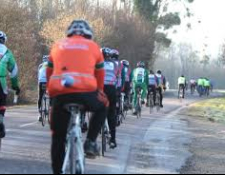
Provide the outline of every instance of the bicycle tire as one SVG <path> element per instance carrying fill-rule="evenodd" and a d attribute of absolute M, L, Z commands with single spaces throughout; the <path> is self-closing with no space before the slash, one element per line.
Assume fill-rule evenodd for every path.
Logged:
<path fill-rule="evenodd" d="M 41 111 L 42 125 L 44 127 L 45 127 L 46 121 L 46 104 L 45 93 L 42 99 Z"/>
<path fill-rule="evenodd" d="M 69 159 L 69 162 L 70 174 L 75 174 L 76 173 L 76 169 L 75 156 L 75 149 L 74 145 L 75 143 L 73 139 L 70 140 L 71 144 L 70 153 Z"/>
<path fill-rule="evenodd" d="M 103 126 L 102 129 L 102 156 L 104 157 L 105 156 L 106 148 L 107 143 L 106 142 L 105 127 L 106 126 Z"/>
<path fill-rule="evenodd" d="M 154 106 L 154 101 L 152 96 L 151 95 L 149 100 L 150 110 L 150 114 L 154 113 L 153 112 Z"/>

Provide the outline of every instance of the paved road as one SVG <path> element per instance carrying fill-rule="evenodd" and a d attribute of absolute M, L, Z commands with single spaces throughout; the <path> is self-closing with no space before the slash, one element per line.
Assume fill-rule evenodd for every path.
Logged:
<path fill-rule="evenodd" d="M 158 113 L 150 115 L 147 109 L 144 112 L 141 119 L 138 119 L 130 114 L 125 122 L 118 130 L 118 148 L 115 150 L 108 150 L 106 157 L 100 157 L 95 160 L 87 160 L 87 173 L 98 174 L 132 174 L 137 173 L 141 174 L 158 173 L 179 173 L 181 169 L 191 155 L 187 146 L 192 142 L 191 135 L 188 129 L 188 121 L 183 118 L 181 118 L 176 114 L 179 110 L 198 100 L 197 96 L 181 102 L 175 98 L 176 93 L 171 91 L 166 94 L 165 104 L 165 108 Z M 6 123 L 7 125 L 7 136 L 4 140 L 2 149 L 0 155 L 0 173 L 3 174 L 47 174 L 51 173 L 50 150 L 50 145 L 51 141 L 49 127 L 43 128 L 40 123 L 36 122 L 37 118 L 36 110 L 34 106 L 22 107 L 10 108 L 7 113 Z"/>

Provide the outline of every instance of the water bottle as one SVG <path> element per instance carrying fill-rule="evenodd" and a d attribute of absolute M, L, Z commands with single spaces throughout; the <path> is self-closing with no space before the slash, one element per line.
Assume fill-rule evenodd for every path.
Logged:
<path fill-rule="evenodd" d="M 75 82 L 74 78 L 72 76 L 68 75 L 64 76 L 63 76 L 61 83 L 63 84 L 61 85 L 67 88 L 69 88 L 73 86 Z"/>

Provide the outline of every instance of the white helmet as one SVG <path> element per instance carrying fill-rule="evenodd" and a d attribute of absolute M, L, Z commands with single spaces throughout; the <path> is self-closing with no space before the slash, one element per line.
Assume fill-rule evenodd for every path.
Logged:
<path fill-rule="evenodd" d="M 84 20 L 74 20 L 69 27 L 67 31 L 67 36 L 70 37 L 76 35 L 84 36 L 84 37 L 88 39 L 92 39 L 93 37 L 93 32 L 89 24 Z"/>
<path fill-rule="evenodd" d="M 0 31 L 0 42 L 1 44 L 5 44 L 6 40 L 7 42 L 7 38 L 6 34 L 2 31 Z"/>

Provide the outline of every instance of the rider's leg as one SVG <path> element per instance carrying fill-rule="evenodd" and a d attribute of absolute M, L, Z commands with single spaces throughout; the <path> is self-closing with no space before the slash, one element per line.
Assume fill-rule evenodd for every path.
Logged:
<path fill-rule="evenodd" d="M 6 100 L 7 96 L 4 92 L 0 84 L 0 138 L 4 138 L 6 134 L 5 131 L 4 119 L 6 110 Z"/>
<path fill-rule="evenodd" d="M 162 88 L 160 86 L 159 90 L 160 96 L 160 106 L 163 107 L 163 99 Z"/>
<path fill-rule="evenodd" d="M 143 84 L 141 85 L 142 89 L 142 96 L 141 96 L 143 103 L 147 97 L 147 85 L 145 84 Z"/>
<path fill-rule="evenodd" d="M 136 110 L 132 112 L 136 112 L 137 98 L 137 84 L 134 83 L 133 86 L 133 94 L 134 92 L 133 97 L 133 109 Z"/>
<path fill-rule="evenodd" d="M 108 117 L 107 115 L 108 119 L 109 127 L 111 135 L 111 142 L 113 142 L 113 145 L 114 143 L 116 148 L 116 126 L 117 122 L 116 109 L 116 100 L 117 102 L 116 93 L 116 88 L 113 86 L 105 86 L 105 92 L 109 100 L 110 104 L 108 110 Z"/>

